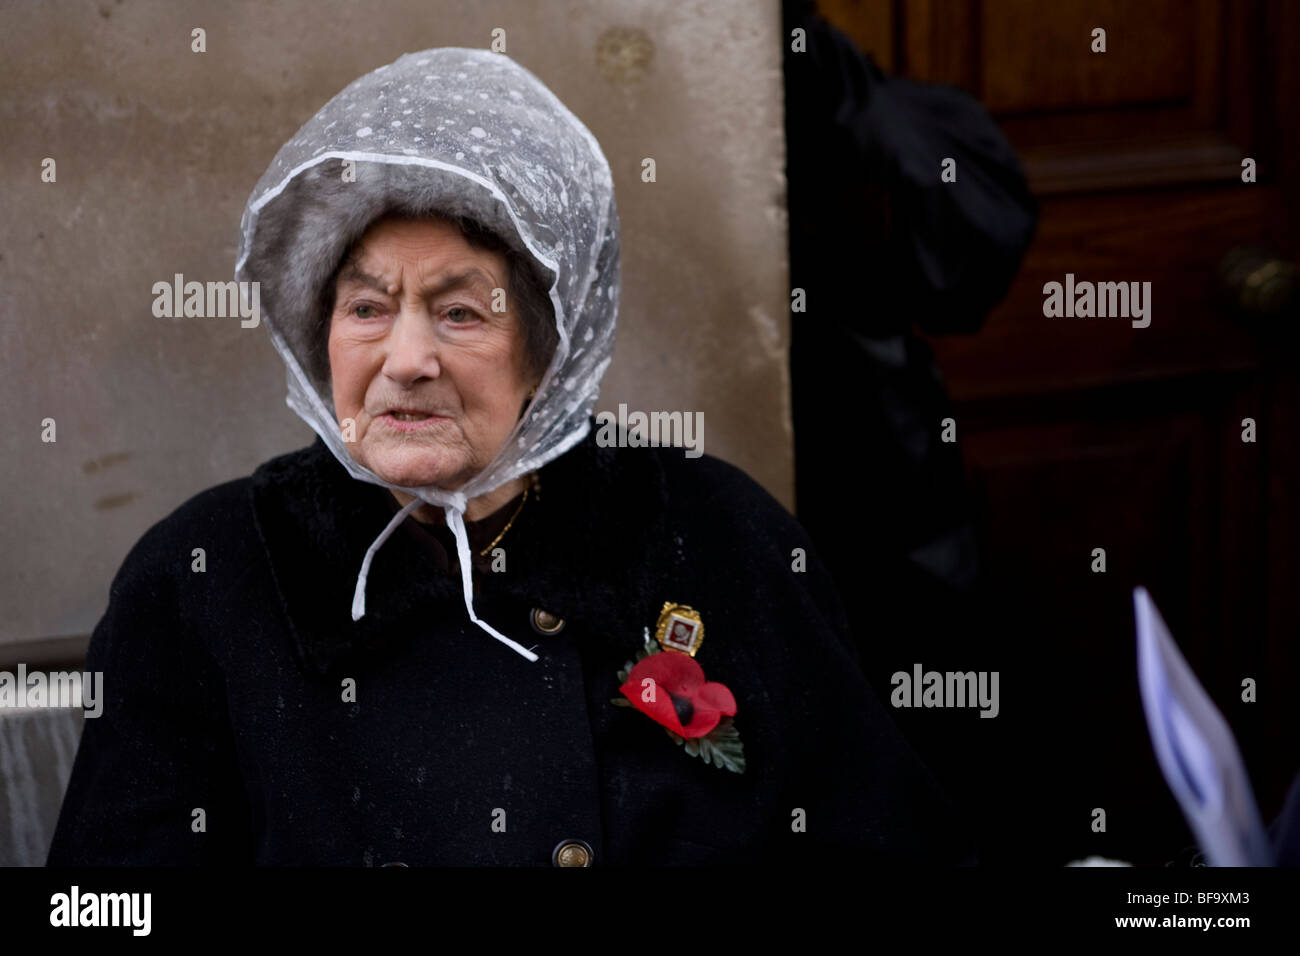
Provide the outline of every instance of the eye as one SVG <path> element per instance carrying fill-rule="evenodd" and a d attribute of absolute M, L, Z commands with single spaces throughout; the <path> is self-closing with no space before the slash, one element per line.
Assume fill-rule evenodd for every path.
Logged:
<path fill-rule="evenodd" d="M 377 318 L 378 312 L 375 306 L 368 304 L 359 304 L 353 308 L 352 312 L 357 318 L 364 319 Z M 368 312 L 371 314 L 366 314 Z"/>
<path fill-rule="evenodd" d="M 446 314 L 449 320 L 454 324 L 468 324 L 477 318 L 476 314 L 465 308 L 458 306 L 453 306 L 447 310 Z"/>

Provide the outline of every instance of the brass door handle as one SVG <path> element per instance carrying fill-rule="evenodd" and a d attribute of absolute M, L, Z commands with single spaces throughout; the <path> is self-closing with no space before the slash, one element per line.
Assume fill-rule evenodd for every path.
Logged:
<path fill-rule="evenodd" d="M 1216 271 L 1216 286 L 1220 303 L 1236 317 L 1250 321 L 1275 320 L 1297 315 L 1297 266 L 1264 246 L 1250 245 L 1233 248 L 1221 259 Z"/>

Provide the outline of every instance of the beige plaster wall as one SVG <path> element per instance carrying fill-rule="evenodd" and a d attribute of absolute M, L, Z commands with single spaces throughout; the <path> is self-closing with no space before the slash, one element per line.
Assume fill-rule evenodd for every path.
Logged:
<path fill-rule="evenodd" d="M 0 5 L 0 396 L 1 409 L 0 649 L 56 634 L 87 634 L 106 603 L 108 583 L 128 550 L 146 528 L 205 487 L 250 473 L 262 460 L 309 443 L 313 436 L 284 404 L 283 368 L 262 329 L 241 329 L 237 320 L 154 319 L 151 286 L 178 273 L 199 281 L 231 279 L 242 204 L 281 143 L 345 84 L 406 52 L 438 46 L 490 46 L 493 27 L 505 28 L 507 53 L 537 74 L 595 132 L 613 166 L 623 228 L 624 280 L 618 347 L 597 408 L 703 411 L 705 451 L 740 465 L 790 507 L 794 482 L 786 366 L 787 298 L 779 5 L 767 0 L 503 0 L 468 3 L 404 0 L 388 2 L 126 0 L 10 2 Z M 656 159 L 657 182 L 641 182 L 642 158 Z M 56 420 L 57 442 L 41 442 L 41 421 Z M 191 52 L 193 28 L 206 30 L 206 53 Z M 45 157 L 56 160 L 57 182 L 40 181 Z"/>

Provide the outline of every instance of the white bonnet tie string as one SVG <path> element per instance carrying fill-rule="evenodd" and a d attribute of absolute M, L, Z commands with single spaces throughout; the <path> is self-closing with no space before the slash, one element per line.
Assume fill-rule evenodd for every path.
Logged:
<path fill-rule="evenodd" d="M 461 574 L 463 600 L 470 620 L 498 640 L 505 644 L 530 661 L 537 661 L 539 656 L 502 634 L 478 617 L 473 609 L 471 568 L 467 534 L 461 511 L 453 503 L 444 507 L 447 522 L 455 538 Z M 375 553 L 405 518 L 422 503 L 420 499 L 414 499 L 397 513 L 367 550 L 358 577 L 351 610 L 352 620 L 358 620 L 365 615 L 365 594 L 368 575 Z"/>
<path fill-rule="evenodd" d="M 359 620 L 365 613 L 365 594 L 368 575 L 373 558 L 378 549 L 387 539 L 401 522 L 422 502 L 417 498 L 406 505 L 397 513 L 367 550 L 357 580 L 351 611 L 352 620 Z"/>
<path fill-rule="evenodd" d="M 499 641 L 505 644 L 530 661 L 538 661 L 538 656 L 518 643 L 502 634 L 478 617 L 473 609 L 472 591 L 471 562 L 466 529 L 463 520 L 462 512 L 452 505 L 448 505 L 444 508 L 448 526 L 452 529 L 455 538 L 460 569 L 464 604 L 470 619 L 476 624 Z"/>

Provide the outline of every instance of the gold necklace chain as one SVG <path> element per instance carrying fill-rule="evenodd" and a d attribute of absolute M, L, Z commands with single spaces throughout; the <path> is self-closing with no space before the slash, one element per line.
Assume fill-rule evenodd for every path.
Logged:
<path fill-rule="evenodd" d="M 531 488 L 536 479 L 534 474 L 528 485 L 526 485 L 522 498 L 514 513 L 505 526 L 492 542 L 479 552 L 479 557 L 485 557 L 498 543 L 510 529 L 521 512 L 528 499 Z"/>

